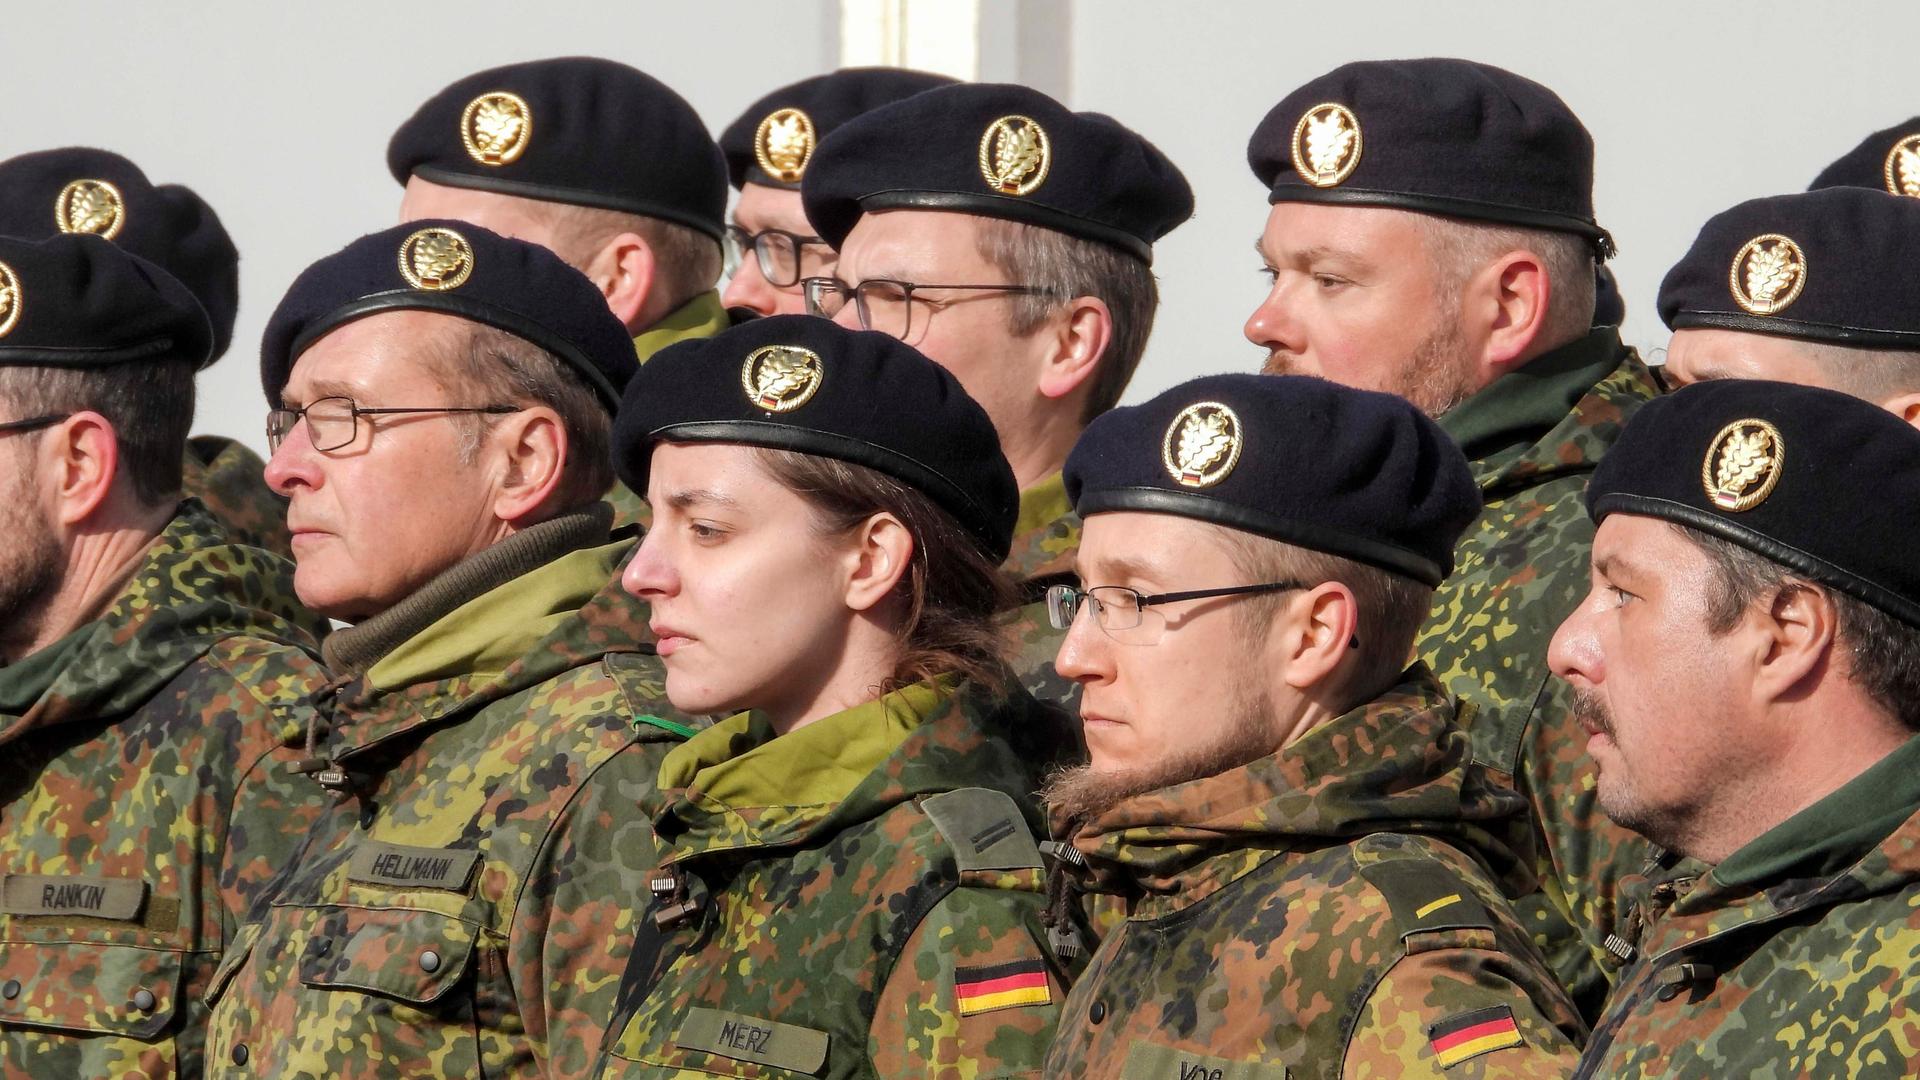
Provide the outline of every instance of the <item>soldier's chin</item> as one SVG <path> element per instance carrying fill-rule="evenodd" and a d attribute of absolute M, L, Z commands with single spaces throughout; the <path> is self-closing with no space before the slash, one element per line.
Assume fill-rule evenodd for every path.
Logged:
<path fill-rule="evenodd" d="M 328 619 L 349 624 L 358 622 L 377 614 L 388 606 L 366 589 L 364 578 L 353 574 L 331 574 L 313 561 L 304 561 L 296 565 L 294 580 L 295 593 L 305 607 Z"/>

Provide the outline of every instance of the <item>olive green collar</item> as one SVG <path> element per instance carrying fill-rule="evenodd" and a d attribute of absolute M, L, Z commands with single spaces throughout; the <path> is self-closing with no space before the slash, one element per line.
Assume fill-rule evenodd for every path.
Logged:
<path fill-rule="evenodd" d="M 698 295 L 634 337 L 634 345 L 639 362 L 643 364 L 664 348 L 683 341 L 712 337 L 728 327 L 730 319 L 717 291 L 709 290 Z"/>
<path fill-rule="evenodd" d="M 1915 737 L 1833 792 L 1731 854 L 1711 872 L 1721 886 L 1769 885 L 1786 879 L 1828 877 L 1851 868 L 1885 840 L 1920 808 L 1920 737 Z"/>
<path fill-rule="evenodd" d="M 1477 477 L 1495 474 L 1562 423 L 1586 395 L 1621 364 L 1621 348 L 1615 328 L 1596 328 L 1580 339 L 1535 358 L 1520 369 L 1507 374 L 1441 417 L 1439 422 L 1471 460 Z"/>

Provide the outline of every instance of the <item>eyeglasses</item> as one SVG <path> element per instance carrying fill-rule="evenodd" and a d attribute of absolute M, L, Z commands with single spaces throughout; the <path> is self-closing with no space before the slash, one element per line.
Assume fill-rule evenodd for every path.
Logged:
<path fill-rule="evenodd" d="M 743 264 L 748 251 L 755 256 L 760 273 L 770 285 L 780 288 L 789 288 L 801 282 L 801 255 L 807 246 L 831 247 L 822 237 L 797 234 L 777 229 L 768 229 L 755 233 L 736 225 L 726 227 L 727 254 L 730 265 L 736 267 Z"/>
<path fill-rule="evenodd" d="M 323 452 L 342 448 L 354 442 L 357 437 L 359 417 L 374 415 L 453 413 L 501 415 L 522 411 L 522 406 L 494 405 L 478 407 L 391 407 L 363 408 L 345 396 L 330 396 L 317 399 L 300 409 L 275 408 L 269 412 L 266 427 L 267 440 L 270 453 L 275 452 L 295 427 L 304 417 L 314 450 Z"/>
<path fill-rule="evenodd" d="M 877 330 L 903 340 L 907 340 L 914 327 L 913 310 L 917 292 L 924 290 L 966 290 L 1004 294 L 1045 294 L 1051 291 L 1038 286 L 989 284 L 921 284 L 891 279 L 868 279 L 851 285 L 835 277 L 809 277 L 802 280 L 808 313 L 834 319 L 851 301 L 857 311 L 860 328 L 867 330 Z M 918 301 L 923 306 L 931 302 L 923 298 Z"/>
<path fill-rule="evenodd" d="M 1109 637 L 1126 644 L 1149 645 L 1159 642 L 1165 628 L 1165 617 L 1155 611 L 1149 619 L 1148 608 L 1171 603 L 1207 598 L 1257 594 L 1308 588 L 1310 584 L 1300 581 L 1283 581 L 1267 583 L 1148 595 L 1127 587 L 1103 586 L 1081 589 L 1067 585 L 1055 585 L 1048 588 L 1046 595 L 1049 622 L 1055 630 L 1069 630 L 1082 608 L 1090 610 L 1096 623 Z"/>
<path fill-rule="evenodd" d="M 52 414 L 6 422 L 0 422 L 0 434 L 23 432 L 42 429 L 64 421 L 73 414 Z"/>

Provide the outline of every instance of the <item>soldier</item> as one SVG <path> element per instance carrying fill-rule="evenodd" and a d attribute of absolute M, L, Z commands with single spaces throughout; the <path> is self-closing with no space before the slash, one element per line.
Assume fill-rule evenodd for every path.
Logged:
<path fill-rule="evenodd" d="M 838 277 L 808 282 L 811 309 L 848 325 L 891 333 L 947 368 L 992 417 L 1023 494 L 1020 518 L 1006 569 L 1021 589 L 1019 674 L 1038 698 L 1070 705 L 1075 687 L 1051 671 L 1059 637 L 1047 626 L 1042 598 L 1048 585 L 1069 580 L 1079 529 L 1058 473 L 1086 422 L 1115 406 L 1141 359 L 1159 298 L 1150 265 L 1153 243 L 1193 214 L 1192 192 L 1176 167 L 1143 137 L 1103 115 L 1073 112 L 1035 90 L 1008 85 L 959 85 L 933 90 L 855 118 L 822 145 L 802 184 L 808 220 L 839 253 Z"/>
<path fill-rule="evenodd" d="M 709 336 L 730 323 L 718 293 L 728 185 L 725 160 L 694 109 L 675 91 L 642 72 L 609 60 L 575 57 L 521 63 L 483 71 L 457 81 L 427 101 L 393 135 L 387 153 L 389 172 L 405 187 L 399 220 L 456 219 L 473 222 L 499 234 L 548 247 L 593 281 L 631 335 L 641 363 L 669 343 Z M 643 520 L 639 496 L 616 487 L 609 495 L 619 524 Z"/>
<path fill-rule="evenodd" d="M 873 109 L 956 80 L 946 76 L 896 68 L 847 68 L 782 87 L 754 103 L 723 131 L 719 139 L 733 187 L 740 193 L 726 231 L 734 270 L 722 297 L 729 310 L 763 315 L 804 313 L 803 277 L 831 275 L 837 255 L 807 222 L 800 194 L 801 181 L 819 141 L 850 119 Z"/>
<path fill-rule="evenodd" d="M 1549 654 L 1556 673 L 1573 685 L 1605 812 L 1666 850 L 1646 880 L 1628 883 L 1647 921 L 1637 932 L 1637 959 L 1610 1000 L 1580 1066 L 1582 1076 L 1703 1076 L 1910 1077 L 1920 1070 L 1920 1038 L 1912 1021 L 1912 974 L 1920 945 L 1920 586 L 1910 551 L 1920 524 L 1920 435 L 1880 408 L 1832 390 L 1728 379 L 1689 387 L 1640 411 L 1594 477 L 1586 500 L 1599 527 L 1592 551 L 1592 592 L 1558 631 Z"/>
<path fill-rule="evenodd" d="M 0 239 L 0 1074 L 43 1077 L 199 1076 L 208 1012 L 200 997 L 248 906 L 292 852 L 322 800 L 310 784 L 287 772 L 307 725 L 305 699 L 323 680 L 284 558 L 233 542 L 197 499 L 181 497 L 183 455 L 194 402 L 193 376 L 215 346 L 210 321 L 188 289 L 160 269 L 97 237 L 60 235 L 36 242 Z"/>
<path fill-rule="evenodd" d="M 1403 400 L 1307 378 L 1225 375 L 1202 378 L 1094 421 L 1066 464 L 1066 486 L 1086 524 L 1076 566 L 1087 587 L 1057 586 L 1048 597 L 1056 626 L 1068 631 L 1056 667 L 1078 683 L 1090 763 L 1055 777 L 1045 790 L 1063 861 L 1083 881 L 1126 898 L 1127 922 L 1104 942 L 1069 997 L 1047 1076 L 1563 1077 L 1585 1027 L 1504 897 L 1528 884 L 1531 835 L 1521 798 L 1473 764 L 1452 703 L 1425 665 L 1405 657 L 1480 501 L 1464 458 L 1442 431 Z"/>
<path fill-rule="evenodd" d="M 1920 117 L 1915 117 L 1901 124 L 1876 132 L 1821 172 L 1812 183 L 1810 190 L 1842 186 L 1870 188 L 1908 197 L 1920 197 Z"/>
<path fill-rule="evenodd" d="M 1920 202 L 1847 186 L 1747 201 L 1709 220 L 1685 255 L 1663 280 L 1657 304 L 1662 318 L 1673 331 L 1661 373 L 1673 387 L 1720 378 L 1768 379 L 1833 389 L 1879 404 L 1911 423 L 1920 424 L 1920 288 L 1907 275 L 1888 271 L 1920 259 Z"/>
<path fill-rule="evenodd" d="M 1612 921 L 1613 882 L 1644 857 L 1633 836 L 1593 810 L 1590 767 L 1543 655 L 1553 629 L 1582 595 L 1591 529 L 1578 503 L 1589 476 L 1631 411 L 1657 392 L 1649 372 L 1611 326 L 1594 326 L 1595 260 L 1612 252 L 1611 239 L 1592 219 L 1592 138 L 1560 99 L 1543 86 L 1496 68 L 1457 59 L 1346 64 L 1292 92 L 1269 113 L 1251 138 L 1248 161 L 1270 193 L 1271 209 L 1258 247 L 1272 290 L 1246 323 L 1246 337 L 1268 351 L 1267 373 L 1316 374 L 1348 385 L 1400 394 L 1436 418 L 1466 452 L 1486 507 L 1464 538 L 1415 649 L 1450 691 L 1477 707 L 1464 720 L 1476 760 L 1516 786 L 1529 800 L 1542 841 L 1541 893 L 1521 904 L 1526 923 L 1587 1016 L 1594 1015 L 1618 959 L 1603 951 Z"/>
<path fill-rule="evenodd" d="M 270 399 L 268 480 L 289 497 L 299 597 L 316 610 L 354 625 L 330 635 L 323 652 L 329 679 L 316 704 L 332 731 L 309 737 L 303 767 L 334 799 L 224 962 L 211 988 L 210 1075 L 225 1077 L 581 1077 L 592 1065 L 629 949 L 654 939 L 626 915 L 661 855 L 632 806 L 651 790 L 666 746 L 691 730 L 664 708 L 643 610 L 608 582 L 635 542 L 609 533 L 610 415 L 634 366 L 630 340 L 593 285 L 546 250 L 458 222 L 423 222 L 364 237 L 305 271 L 273 314 L 263 342 L 262 377 Z"/>
<path fill-rule="evenodd" d="M 1041 861 L 1033 832 L 1043 824 L 1030 796 L 1059 741 L 1058 716 L 1024 694 L 1006 663 L 994 615 L 1008 587 L 995 565 L 1006 555 L 1017 511 L 1017 490 L 989 419 L 948 373 L 899 341 L 799 315 L 754 320 L 709 340 L 670 348 L 635 376 L 617 422 L 617 457 L 624 480 L 653 504 L 656 522 L 624 573 L 625 587 L 650 605 L 671 702 L 689 713 L 732 715 L 672 751 L 644 808 L 667 850 L 650 916 L 673 935 L 667 963 L 631 965 L 603 1077 L 718 1075 L 871 1077 L 1036 1075 L 1060 1011 L 1065 973 L 1043 943 Z"/>
<path fill-rule="evenodd" d="M 238 303 L 238 253 L 214 210 L 188 187 L 152 184 L 137 165 L 116 153 L 88 148 L 69 148 L 25 154 L 0 162 L 0 235 L 36 240 L 66 232 L 99 235 L 168 271 L 192 291 L 211 318 L 214 342 L 207 366 L 224 356 L 231 341 Z M 250 448 L 225 437 L 202 435 L 187 440 L 182 486 L 186 494 L 200 500 L 233 540 L 290 555 L 284 501 L 268 488 L 261 474 L 265 463 Z"/>

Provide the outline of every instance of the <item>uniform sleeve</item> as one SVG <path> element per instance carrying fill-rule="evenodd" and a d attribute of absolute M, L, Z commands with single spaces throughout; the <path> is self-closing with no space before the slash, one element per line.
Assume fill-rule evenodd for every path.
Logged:
<path fill-rule="evenodd" d="M 1509 1080 L 1570 1076 L 1578 1060 L 1577 1031 L 1569 1033 L 1550 1019 L 1550 1014 L 1577 1028 L 1570 1005 L 1545 975 L 1495 949 L 1491 932 L 1471 931 L 1450 936 L 1459 944 L 1424 948 L 1419 933 L 1408 938 L 1408 954 L 1391 967 L 1362 1006 L 1346 1052 L 1342 1075 L 1354 1079 L 1386 1076 L 1454 1080 Z M 1549 1000 L 1538 1003 L 1527 987 Z"/>
<path fill-rule="evenodd" d="M 915 928 L 880 993 L 869 1038 L 869 1052 L 877 1075 L 943 1077 L 1039 1077 L 1064 1001 L 1066 987 L 1045 946 L 1041 920 L 1045 894 L 1032 891 L 966 887 L 950 892 Z"/>
<path fill-rule="evenodd" d="M 508 971 L 528 1036 L 544 1063 L 543 1076 L 560 1080 L 592 1075 L 632 949 L 658 944 L 659 935 L 644 914 L 650 874 L 663 860 L 649 822 L 636 807 L 656 781 L 663 744 L 638 743 L 619 751 L 589 777 L 559 819 L 523 885 L 507 948 Z"/>
<path fill-rule="evenodd" d="M 250 640 L 228 645 L 209 657 L 215 670 L 232 682 L 219 688 L 214 699 L 233 711 L 231 719 L 237 742 L 234 761 L 237 777 L 229 813 L 220 872 L 220 890 L 228 941 L 267 885 L 292 859 L 330 799 L 313 779 L 293 772 L 290 767 L 298 758 L 311 708 L 311 694 L 324 683 L 324 673 L 316 661 L 296 648 L 266 641 Z"/>

